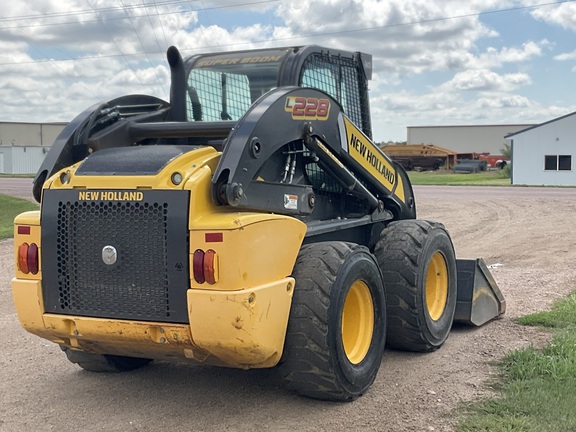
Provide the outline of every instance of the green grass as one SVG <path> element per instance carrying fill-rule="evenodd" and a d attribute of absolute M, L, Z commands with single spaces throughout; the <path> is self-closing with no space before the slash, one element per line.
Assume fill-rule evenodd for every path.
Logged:
<path fill-rule="evenodd" d="M 0 174 L 0 178 L 34 178 L 35 176 L 35 174 Z"/>
<path fill-rule="evenodd" d="M 555 329 L 564 329 L 574 327 L 576 327 L 576 292 L 572 292 L 567 298 L 563 299 L 555 304 L 551 311 L 535 313 L 518 319 L 516 321 L 521 324 L 526 325 L 547 327 Z"/>
<path fill-rule="evenodd" d="M 38 205 L 27 200 L 11 197 L 6 195 L 0 194 L 0 240 L 13 237 L 13 221 L 16 215 L 23 212 L 31 210 L 38 210 Z"/>
<path fill-rule="evenodd" d="M 531 347 L 509 353 L 502 362 L 502 380 L 495 386 L 500 392 L 500 397 L 483 401 L 468 406 L 466 418 L 460 423 L 458 430 L 462 432 L 493 432 L 516 431 L 553 432 L 576 431 L 576 344 L 576 291 L 563 300 L 556 302 L 550 311 L 538 313 L 521 318 L 518 322 L 527 325 L 545 326 L 553 331 L 553 340 L 542 349 Z"/>
<path fill-rule="evenodd" d="M 408 172 L 409 177 L 413 185 L 472 185 L 495 186 L 510 186 L 510 178 L 505 176 L 502 171 L 491 171 L 467 174 L 447 172 L 447 171 L 437 170 L 439 171 L 424 171 L 420 172 L 412 171 Z"/>

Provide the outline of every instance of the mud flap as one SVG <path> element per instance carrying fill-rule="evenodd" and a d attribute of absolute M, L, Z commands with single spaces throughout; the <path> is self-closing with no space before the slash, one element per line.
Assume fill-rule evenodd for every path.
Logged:
<path fill-rule="evenodd" d="M 480 326 L 493 319 L 505 313 L 506 307 L 506 302 L 490 271 L 482 259 L 457 259 L 457 303 L 454 321 L 473 326 Z"/>

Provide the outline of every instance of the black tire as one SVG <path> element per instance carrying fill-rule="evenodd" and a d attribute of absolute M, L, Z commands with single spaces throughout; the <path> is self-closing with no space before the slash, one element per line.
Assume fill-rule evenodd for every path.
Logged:
<path fill-rule="evenodd" d="M 457 293 L 457 277 L 456 262 L 453 245 L 449 235 L 442 224 L 419 220 L 404 220 L 391 223 L 382 231 L 374 252 L 381 270 L 387 298 L 387 309 L 388 327 L 387 342 L 389 347 L 397 349 L 420 352 L 433 351 L 441 347 L 449 335 L 455 312 Z"/>
<path fill-rule="evenodd" d="M 363 246 L 341 242 L 327 242 L 308 245 L 302 248 L 296 262 L 293 274 L 296 281 L 286 338 L 283 360 L 280 370 L 290 389 L 302 395 L 318 399 L 338 401 L 352 401 L 366 392 L 373 382 L 380 366 L 385 345 L 386 325 L 386 305 L 380 270 L 372 254 Z"/>
<path fill-rule="evenodd" d="M 115 373 L 129 371 L 142 367 L 150 363 L 153 360 L 149 359 L 123 356 L 109 355 L 101 355 L 73 350 L 67 347 L 61 346 L 61 348 L 65 353 L 70 362 L 76 364 L 83 369 L 87 371 L 94 372 Z"/>

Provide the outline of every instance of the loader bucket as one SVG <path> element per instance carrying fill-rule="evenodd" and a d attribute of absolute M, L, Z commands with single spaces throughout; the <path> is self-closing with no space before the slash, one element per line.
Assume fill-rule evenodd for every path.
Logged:
<path fill-rule="evenodd" d="M 473 326 L 480 326 L 489 321 L 505 313 L 506 307 L 506 302 L 490 271 L 482 259 L 457 259 L 457 303 L 454 321 L 463 323 Z"/>

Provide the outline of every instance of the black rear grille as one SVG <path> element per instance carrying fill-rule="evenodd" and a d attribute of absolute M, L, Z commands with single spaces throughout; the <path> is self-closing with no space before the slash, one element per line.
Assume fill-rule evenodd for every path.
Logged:
<path fill-rule="evenodd" d="M 93 191 L 88 194 L 76 191 L 45 191 L 42 226 L 43 264 L 43 288 L 47 312 L 87 316 L 154 321 L 187 322 L 186 291 L 188 287 L 187 191 L 148 191 L 136 194 L 128 192 Z M 104 251 L 115 251 L 116 259 L 109 260 Z M 122 197 L 143 199 L 122 201 Z"/>

